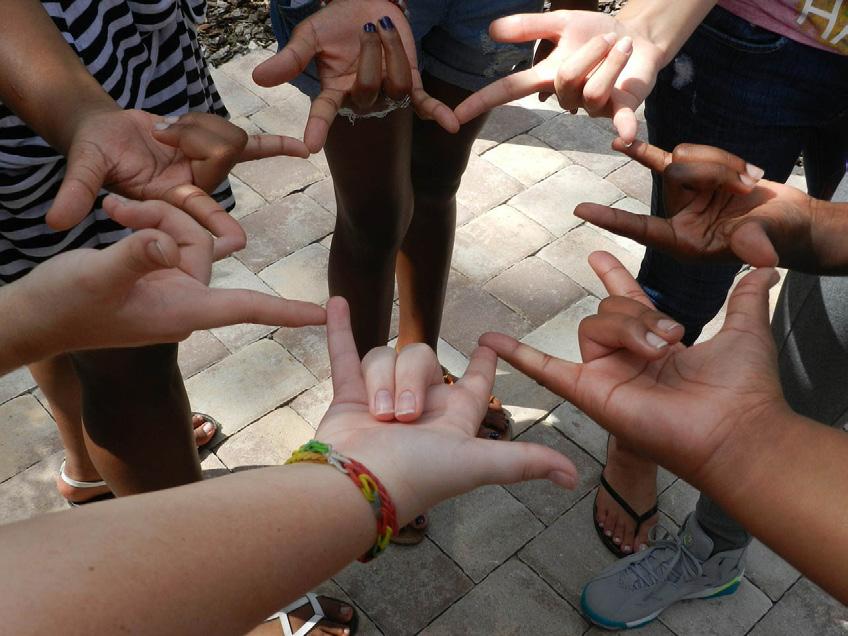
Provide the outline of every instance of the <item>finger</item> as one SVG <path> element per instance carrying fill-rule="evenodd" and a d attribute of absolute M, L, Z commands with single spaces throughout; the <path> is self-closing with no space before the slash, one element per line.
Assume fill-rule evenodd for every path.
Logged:
<path fill-rule="evenodd" d="M 344 94 L 341 90 L 325 88 L 312 102 L 304 134 L 304 142 L 310 153 L 316 153 L 320 151 L 326 141 L 330 127 L 342 106 L 344 98 Z"/>
<path fill-rule="evenodd" d="M 733 228 L 729 238 L 730 249 L 743 262 L 758 267 L 775 267 L 779 265 L 779 256 L 769 235 L 770 224 L 768 219 L 760 218 L 752 218 L 741 222 Z"/>
<path fill-rule="evenodd" d="M 583 105 L 583 89 L 590 73 L 604 61 L 616 41 L 617 35 L 613 32 L 602 35 L 595 36 L 578 49 L 575 53 L 569 56 L 563 61 L 558 70 L 554 82 L 554 86 L 560 105 L 565 109 L 577 108 Z"/>
<path fill-rule="evenodd" d="M 394 347 L 376 347 L 365 355 L 361 364 L 368 397 L 370 411 L 375 418 L 381 421 L 392 421 L 395 417 L 395 372 L 397 355 Z"/>
<path fill-rule="evenodd" d="M 376 101 L 382 85 L 383 57 L 383 47 L 375 25 L 369 22 L 365 24 L 360 35 L 360 52 L 356 79 L 351 90 L 351 99 L 355 107 L 361 111 L 368 111 Z"/>
<path fill-rule="evenodd" d="M 631 143 L 627 142 L 621 138 L 616 138 L 611 145 L 613 149 L 626 155 L 655 172 L 662 173 L 667 165 L 672 162 L 672 154 L 657 147 L 637 139 Z"/>
<path fill-rule="evenodd" d="M 489 28 L 489 33 L 494 41 L 508 43 L 519 43 L 540 40 L 549 40 L 553 42 L 558 42 L 562 32 L 566 27 L 568 18 L 566 12 L 550 12 L 542 14 L 517 14 L 498 19 L 492 22 Z"/>
<path fill-rule="evenodd" d="M 412 422 L 418 419 L 423 411 L 427 390 L 431 386 L 435 371 L 440 368 L 435 352 L 428 345 L 417 343 L 404 347 L 398 355 L 395 373 L 395 419 L 402 422 Z"/>
<path fill-rule="evenodd" d="M 635 110 L 639 105 L 637 100 L 619 90 L 614 88 L 611 96 L 612 114 L 612 121 L 614 126 L 620 137 L 627 144 L 632 144 L 636 139 L 638 132 L 638 121 L 636 117 Z"/>
<path fill-rule="evenodd" d="M 386 75 L 382 83 L 383 91 L 388 97 L 396 101 L 404 99 L 412 91 L 412 78 L 409 58 L 405 50 L 399 34 L 391 18 L 385 16 L 379 20 L 378 33 L 383 46 L 386 66 Z"/>
<path fill-rule="evenodd" d="M 174 123 L 195 125 L 204 128 L 225 140 L 229 143 L 235 145 L 243 145 L 245 142 L 245 131 L 221 116 L 215 114 L 200 112 L 189 112 L 176 117 L 167 117 L 163 118 L 163 123 L 167 126 L 155 126 L 154 131 L 168 129 L 167 124 L 172 124 Z"/>
<path fill-rule="evenodd" d="M 726 318 L 721 330 L 722 332 L 734 330 L 744 331 L 757 334 L 770 343 L 773 343 L 770 330 L 769 317 L 769 289 L 779 282 L 780 278 L 776 271 L 771 268 L 762 268 L 747 274 L 736 287 L 729 298 Z"/>
<path fill-rule="evenodd" d="M 679 163 L 675 161 L 665 169 L 664 176 L 668 184 L 696 192 L 712 192 L 716 190 L 720 190 L 743 195 L 748 194 L 752 191 L 755 184 L 747 174 L 741 174 L 729 166 L 719 163 Z"/>
<path fill-rule="evenodd" d="M 497 356 L 494 351 L 484 346 L 478 346 L 472 353 L 471 357 L 464 373 L 457 383 L 470 392 L 481 407 L 479 415 L 483 416 L 490 400 L 496 372 L 497 362 Z"/>
<path fill-rule="evenodd" d="M 588 261 L 593 270 L 603 284 L 605 288 L 610 295 L 627 297 L 653 309 L 654 305 L 628 270 L 612 255 L 603 251 L 597 251 L 590 254 Z"/>
<path fill-rule="evenodd" d="M 314 30 L 308 18 L 294 29 L 286 46 L 272 57 L 255 67 L 252 74 L 253 79 L 259 86 L 268 87 L 276 86 L 290 81 L 302 73 L 319 51 L 319 44 Z"/>
<path fill-rule="evenodd" d="M 278 135 L 259 134 L 249 136 L 247 143 L 236 162 L 243 162 L 277 156 L 287 156 L 305 158 L 310 157 L 310 152 L 305 143 L 301 140 L 286 136 Z"/>
<path fill-rule="evenodd" d="M 527 96 L 544 91 L 553 91 L 557 68 L 556 63 L 550 59 L 546 60 L 530 69 L 512 74 L 488 85 L 480 90 L 472 94 L 457 106 L 454 112 L 460 124 L 464 124 L 496 107 Z"/>
<path fill-rule="evenodd" d="M 199 304 L 191 309 L 191 314 L 197 322 L 193 329 L 206 329 L 237 324 L 255 324 L 293 328 L 326 324 L 327 315 L 324 309 L 318 305 L 308 302 L 286 299 L 256 291 L 241 289 L 210 289 L 206 303 Z"/>
<path fill-rule="evenodd" d="M 752 178 L 754 182 L 763 177 L 763 171 L 740 157 L 725 150 L 712 146 L 696 144 L 683 144 L 677 145 L 672 154 L 674 163 L 715 163 L 723 165 L 740 174 L 744 174 Z M 747 174 L 750 169 L 751 174 Z"/>
<path fill-rule="evenodd" d="M 367 404 L 367 395 L 365 382 L 362 373 L 362 367 L 351 328 L 349 307 L 347 301 L 340 297 L 331 297 L 327 304 L 327 334 L 334 398 L 334 402 Z"/>
<path fill-rule="evenodd" d="M 635 316 L 629 313 L 609 311 L 585 318 L 578 327 L 578 338 L 583 362 L 589 362 L 604 357 L 618 350 L 625 349 L 646 360 L 655 360 L 665 355 L 668 351 L 668 346 L 679 341 L 684 334 L 684 328 L 659 312 L 650 311 L 634 301 L 629 301 L 643 308 L 643 313 Z M 611 297 L 626 301 L 630 300 L 620 297 Z"/>
<path fill-rule="evenodd" d="M 100 262 L 99 266 L 103 279 L 103 285 L 115 290 L 127 289 L 148 273 L 162 269 L 175 267 L 179 262 L 179 252 L 176 242 L 164 232 L 152 229 L 143 229 L 125 238 L 97 253 L 96 257 Z"/>
<path fill-rule="evenodd" d="M 482 336 L 479 341 L 480 344 L 493 350 L 498 356 L 523 373 L 553 392 L 569 400 L 573 401 L 580 365 L 550 356 L 503 334 L 491 332 Z"/>
<path fill-rule="evenodd" d="M 98 148 L 92 144 L 72 144 L 68 156 L 64 177 L 54 200 L 46 216 L 46 223 L 52 230 L 66 230 L 75 226 L 91 212 L 98 194 L 102 188 L 109 168 L 105 158 Z"/>
<path fill-rule="evenodd" d="M 583 104 L 589 114 L 595 116 L 608 109 L 608 104 L 616 81 L 630 58 L 633 48 L 633 42 L 631 37 L 627 36 L 617 42 L 609 51 L 605 59 L 586 82 L 583 89 Z"/>
<path fill-rule="evenodd" d="M 647 215 L 635 214 L 627 211 L 591 203 L 582 203 L 575 208 L 574 215 L 581 219 L 621 236 L 631 239 L 643 245 L 664 251 L 674 252 L 677 242 L 673 228 L 667 219 Z"/>
<path fill-rule="evenodd" d="M 187 213 L 216 237 L 213 256 L 216 260 L 227 256 L 244 248 L 246 241 L 246 235 L 241 225 L 224 210 L 218 203 L 202 190 L 194 185 L 182 184 L 167 191 L 163 194 L 162 199 Z"/>
<path fill-rule="evenodd" d="M 412 85 L 411 100 L 417 115 L 424 120 L 434 120 L 447 132 L 454 133 L 459 131 L 460 123 L 454 111 L 438 99 L 432 97 L 424 90 L 420 72 L 416 69 L 412 69 Z"/>
<path fill-rule="evenodd" d="M 568 458 L 551 448 L 537 444 L 517 441 L 505 444 L 501 441 L 474 439 L 469 445 L 471 452 L 467 453 L 467 465 L 466 470 L 470 470 L 479 484 L 508 484 L 538 479 L 547 479 L 565 489 L 572 490 L 577 487 L 578 477 L 577 469 Z"/>

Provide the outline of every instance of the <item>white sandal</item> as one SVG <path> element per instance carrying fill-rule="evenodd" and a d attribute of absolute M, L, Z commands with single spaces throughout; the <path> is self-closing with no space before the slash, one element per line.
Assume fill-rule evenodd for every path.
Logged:
<path fill-rule="evenodd" d="M 79 481 L 68 476 L 65 470 L 66 461 L 64 458 L 60 468 L 59 475 L 60 479 L 66 484 L 74 488 L 83 489 L 90 489 L 99 488 L 107 486 L 106 482 L 102 480 L 98 481 Z M 107 492 L 82 502 L 74 502 L 66 500 L 69 506 L 76 507 L 90 503 L 114 498 L 114 493 Z"/>
<path fill-rule="evenodd" d="M 323 609 L 319 602 L 316 594 L 309 592 L 305 596 L 300 598 L 281 610 L 269 617 L 268 621 L 279 619 L 282 626 L 284 636 L 306 636 L 325 616 Z M 296 632 L 292 632 L 288 614 L 308 604 L 311 604 L 314 615 L 299 628 Z M 350 622 L 347 626 L 351 635 L 355 634 L 357 619 L 355 608 L 354 613 Z"/>

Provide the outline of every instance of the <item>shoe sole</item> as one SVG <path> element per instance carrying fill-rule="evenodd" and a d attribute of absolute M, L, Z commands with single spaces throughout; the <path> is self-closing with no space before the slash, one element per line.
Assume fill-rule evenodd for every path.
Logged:
<path fill-rule="evenodd" d="M 669 605 L 645 617 L 632 621 L 624 622 L 607 619 L 597 614 L 590 609 L 586 601 L 584 592 L 581 596 L 581 609 L 584 615 L 595 625 L 608 630 L 627 630 L 641 627 L 655 620 Z M 729 582 L 718 587 L 699 592 L 683 597 L 679 600 L 712 599 L 734 594 L 740 585 L 743 572 Z"/>

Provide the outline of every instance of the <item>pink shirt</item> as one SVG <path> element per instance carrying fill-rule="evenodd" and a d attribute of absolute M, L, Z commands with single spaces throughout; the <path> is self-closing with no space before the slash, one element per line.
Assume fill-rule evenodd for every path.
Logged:
<path fill-rule="evenodd" d="M 753 24 L 807 45 L 848 56 L 848 0 L 719 0 L 718 5 Z"/>

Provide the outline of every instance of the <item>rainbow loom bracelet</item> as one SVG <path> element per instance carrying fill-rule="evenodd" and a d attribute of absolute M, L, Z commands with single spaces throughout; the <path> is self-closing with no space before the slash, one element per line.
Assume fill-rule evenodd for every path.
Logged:
<path fill-rule="evenodd" d="M 359 561 L 365 563 L 380 555 L 388 546 L 392 537 L 397 531 L 396 509 L 388 493 L 378 478 L 363 465 L 334 451 L 331 445 L 313 439 L 298 448 L 285 463 L 290 464 L 306 462 L 330 465 L 348 476 L 360 490 L 365 498 L 371 506 L 377 521 L 377 538 L 371 549 L 359 558 Z"/>

